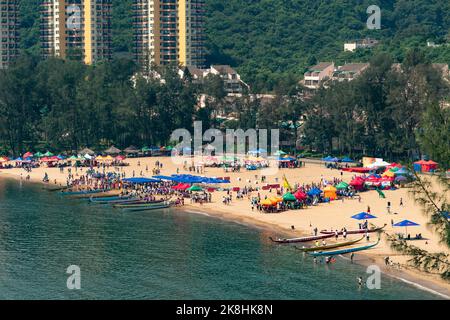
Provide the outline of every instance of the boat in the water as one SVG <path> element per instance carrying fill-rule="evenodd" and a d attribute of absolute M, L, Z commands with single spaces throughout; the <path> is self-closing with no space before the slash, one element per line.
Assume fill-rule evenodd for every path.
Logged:
<path fill-rule="evenodd" d="M 152 201 L 140 200 L 134 201 L 127 203 L 126 202 L 124 203 L 114 204 L 113 207 L 115 208 L 126 209 L 133 208 L 144 207 L 153 205 L 157 205 L 162 203 L 166 201 L 166 200 L 162 199 L 164 200 L 156 200 Z"/>
<path fill-rule="evenodd" d="M 330 244 L 316 247 L 302 248 L 300 248 L 296 246 L 295 248 L 303 252 L 312 252 L 316 251 L 319 252 L 325 250 L 337 248 L 347 246 L 353 245 L 359 242 L 364 239 L 364 236 L 359 239 L 349 241 L 345 242 L 339 243 Z"/>
<path fill-rule="evenodd" d="M 370 249 L 378 245 L 380 241 L 380 238 L 378 238 L 378 242 L 374 243 L 368 245 L 357 247 L 342 249 L 338 250 L 326 251 L 314 252 L 310 252 L 309 254 L 316 257 L 321 256 L 329 256 L 340 255 L 362 251 Z"/>
<path fill-rule="evenodd" d="M 91 201 L 89 202 L 101 204 L 110 203 L 116 202 L 117 201 L 134 199 L 132 200 L 139 200 L 136 198 L 131 198 L 131 196 L 120 196 L 102 197 L 96 198 L 91 196 L 89 199 Z"/>
<path fill-rule="evenodd" d="M 347 235 L 356 234 L 365 234 L 366 232 L 370 233 L 379 232 L 383 230 L 386 226 L 386 223 L 383 227 L 379 227 L 371 229 L 367 229 L 349 230 L 347 231 Z M 326 235 L 331 235 L 329 234 L 335 235 L 335 231 L 331 231 L 323 230 L 319 233 Z M 338 235 L 343 235 L 343 232 L 339 230 Z"/>
<path fill-rule="evenodd" d="M 139 211 L 145 211 L 162 209 L 169 208 L 170 206 L 170 204 L 166 202 L 161 202 L 163 203 L 146 205 L 135 207 L 126 207 L 122 208 L 124 212 L 125 211 L 130 211 L 134 212 Z"/>
<path fill-rule="evenodd" d="M 314 236 L 295 238 L 285 239 L 275 239 L 271 237 L 268 238 L 273 242 L 281 244 L 298 243 L 307 242 L 325 239 L 330 238 L 334 236 L 334 234 L 326 234 L 322 235 Z"/>
<path fill-rule="evenodd" d="M 84 195 L 88 195 L 102 193 L 104 193 L 108 190 L 104 190 L 103 189 L 99 190 L 90 190 L 72 191 L 61 191 L 61 195 L 66 196 Z"/>

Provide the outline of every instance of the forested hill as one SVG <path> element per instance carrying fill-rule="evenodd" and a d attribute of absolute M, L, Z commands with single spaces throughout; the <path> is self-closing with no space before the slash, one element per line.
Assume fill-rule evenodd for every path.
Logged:
<path fill-rule="evenodd" d="M 207 27 L 209 62 L 216 63 L 230 64 L 236 67 L 246 81 L 253 85 L 254 89 L 271 89 L 279 79 L 285 78 L 289 75 L 300 76 L 307 65 L 317 60 L 332 60 L 339 63 L 347 61 L 367 61 L 372 54 L 382 51 L 391 53 L 395 60 L 401 61 L 407 49 L 413 46 L 426 46 L 427 39 L 438 43 L 450 41 L 450 1 L 446 0 L 244 0 L 206 0 L 208 17 Z M 132 45 L 131 18 L 131 0 L 113 0 L 114 52 L 128 52 Z M 23 25 L 24 30 L 22 44 L 24 48 L 37 52 L 38 18 L 38 4 L 40 0 L 22 1 Z M 382 40 L 382 44 L 374 50 L 354 53 L 343 53 L 344 41 L 362 37 L 370 37 Z M 380 6 L 382 13 L 382 30 L 367 30 L 366 23 L 368 15 L 366 11 L 369 6 L 374 4 Z M 450 46 L 442 46 L 438 48 L 429 48 L 425 51 L 431 61 L 450 63 Z"/>

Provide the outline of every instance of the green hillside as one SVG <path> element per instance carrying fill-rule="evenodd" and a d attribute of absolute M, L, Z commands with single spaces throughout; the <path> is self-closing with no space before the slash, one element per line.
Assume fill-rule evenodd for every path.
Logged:
<path fill-rule="evenodd" d="M 300 77 L 307 65 L 317 60 L 333 60 L 339 63 L 351 61 L 367 61 L 374 53 L 389 52 L 395 60 L 402 61 L 407 47 L 418 46 L 425 47 L 427 39 L 438 43 L 450 41 L 450 1 L 444 0 L 274 0 L 207 0 L 207 30 L 209 58 L 210 63 L 230 64 L 236 67 L 243 77 L 256 90 L 272 89 L 279 80 L 289 74 Z M 113 43 L 115 52 L 129 52 L 132 46 L 131 15 L 131 0 L 114 0 L 113 20 L 114 36 Z M 38 0 L 22 1 L 23 24 L 22 47 L 27 50 L 38 52 Z M 343 53 L 344 41 L 362 37 L 371 37 L 382 40 L 382 44 L 373 51 L 362 51 L 355 53 Z M 382 12 L 382 30 L 367 30 L 366 23 L 368 15 L 365 10 L 372 4 L 380 5 Z M 428 48 L 426 53 L 431 61 L 450 63 L 450 46 L 444 46 L 437 48 Z"/>

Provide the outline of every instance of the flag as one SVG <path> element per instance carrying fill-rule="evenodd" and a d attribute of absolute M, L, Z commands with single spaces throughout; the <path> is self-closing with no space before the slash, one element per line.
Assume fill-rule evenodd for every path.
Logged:
<path fill-rule="evenodd" d="M 283 187 L 287 190 L 293 190 L 293 189 L 289 183 L 285 175 L 283 175 Z"/>

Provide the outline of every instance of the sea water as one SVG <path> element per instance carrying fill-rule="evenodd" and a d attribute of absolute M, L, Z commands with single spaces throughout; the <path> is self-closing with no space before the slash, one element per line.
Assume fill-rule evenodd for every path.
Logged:
<path fill-rule="evenodd" d="M 357 277 L 367 278 L 366 268 L 342 259 L 331 265 L 314 264 L 312 259 L 290 247 L 273 245 L 267 238 L 272 235 L 265 231 L 203 215 L 171 209 L 158 211 L 124 212 L 105 205 L 94 205 L 85 200 L 77 200 L 62 196 L 57 192 L 45 191 L 41 185 L 0 178 L 0 299 L 436 299 L 440 297 L 382 274 L 380 290 L 357 286 Z M 80 290 L 69 290 L 67 285 L 69 265 L 80 267 Z"/>

